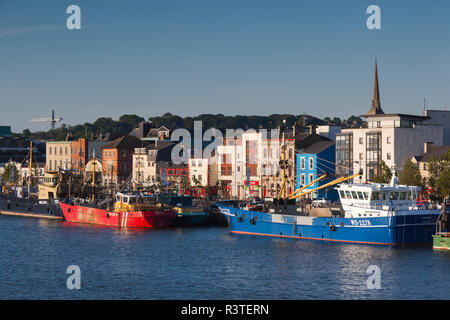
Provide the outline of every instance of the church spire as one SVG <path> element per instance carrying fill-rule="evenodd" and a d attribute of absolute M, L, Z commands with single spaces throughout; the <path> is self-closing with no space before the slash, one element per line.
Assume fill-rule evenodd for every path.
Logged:
<path fill-rule="evenodd" d="M 374 78 L 373 91 L 371 107 L 367 115 L 384 114 L 383 110 L 381 109 L 380 102 L 379 90 L 378 79 L 377 63 L 377 59 L 375 59 L 375 71 Z"/>

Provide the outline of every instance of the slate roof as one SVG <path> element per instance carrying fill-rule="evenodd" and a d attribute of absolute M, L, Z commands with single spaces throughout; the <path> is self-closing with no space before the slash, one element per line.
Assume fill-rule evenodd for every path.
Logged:
<path fill-rule="evenodd" d="M 132 149 L 136 148 L 145 147 L 149 144 L 148 143 L 133 136 L 126 135 L 128 136 L 123 136 L 103 146 L 102 149 Z"/>
<path fill-rule="evenodd" d="M 414 156 L 415 159 L 419 162 L 427 162 L 434 158 L 442 158 L 449 150 L 450 152 L 450 146 L 436 146 L 438 147 L 434 147 L 429 151 L 419 156 Z"/>
<path fill-rule="evenodd" d="M 314 133 L 310 133 L 298 132 L 295 137 L 295 147 L 296 149 L 306 153 L 316 154 L 321 152 L 334 144 L 334 141 L 321 135 Z"/>

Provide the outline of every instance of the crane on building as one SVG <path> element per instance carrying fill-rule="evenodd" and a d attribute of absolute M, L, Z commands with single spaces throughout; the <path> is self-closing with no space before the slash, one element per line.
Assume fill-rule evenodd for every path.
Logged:
<path fill-rule="evenodd" d="M 63 120 L 63 118 L 55 118 L 54 110 L 52 110 L 51 118 L 34 118 L 29 121 L 36 122 L 50 122 L 51 124 L 51 130 L 54 130 L 56 122 L 59 122 Z"/>

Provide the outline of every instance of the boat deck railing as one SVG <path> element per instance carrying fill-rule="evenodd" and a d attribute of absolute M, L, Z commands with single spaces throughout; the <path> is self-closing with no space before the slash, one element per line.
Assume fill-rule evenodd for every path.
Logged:
<path fill-rule="evenodd" d="M 364 209 L 380 210 L 387 211 L 413 210 L 419 210 L 424 209 L 426 210 L 437 209 L 437 205 L 431 205 L 425 204 L 421 206 L 414 205 L 408 204 L 402 204 L 398 205 L 392 204 L 363 204 L 354 203 L 350 204 L 346 204 L 346 207 L 347 206 Z"/>

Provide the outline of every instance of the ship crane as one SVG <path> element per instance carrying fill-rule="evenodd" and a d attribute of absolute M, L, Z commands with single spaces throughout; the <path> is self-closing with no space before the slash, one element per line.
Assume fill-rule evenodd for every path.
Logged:
<path fill-rule="evenodd" d="M 55 110 L 52 110 L 52 114 L 51 118 L 34 118 L 29 121 L 34 122 L 50 122 L 51 124 L 51 130 L 54 130 L 56 122 L 60 122 L 64 119 L 62 118 L 55 118 L 54 111 Z"/>

